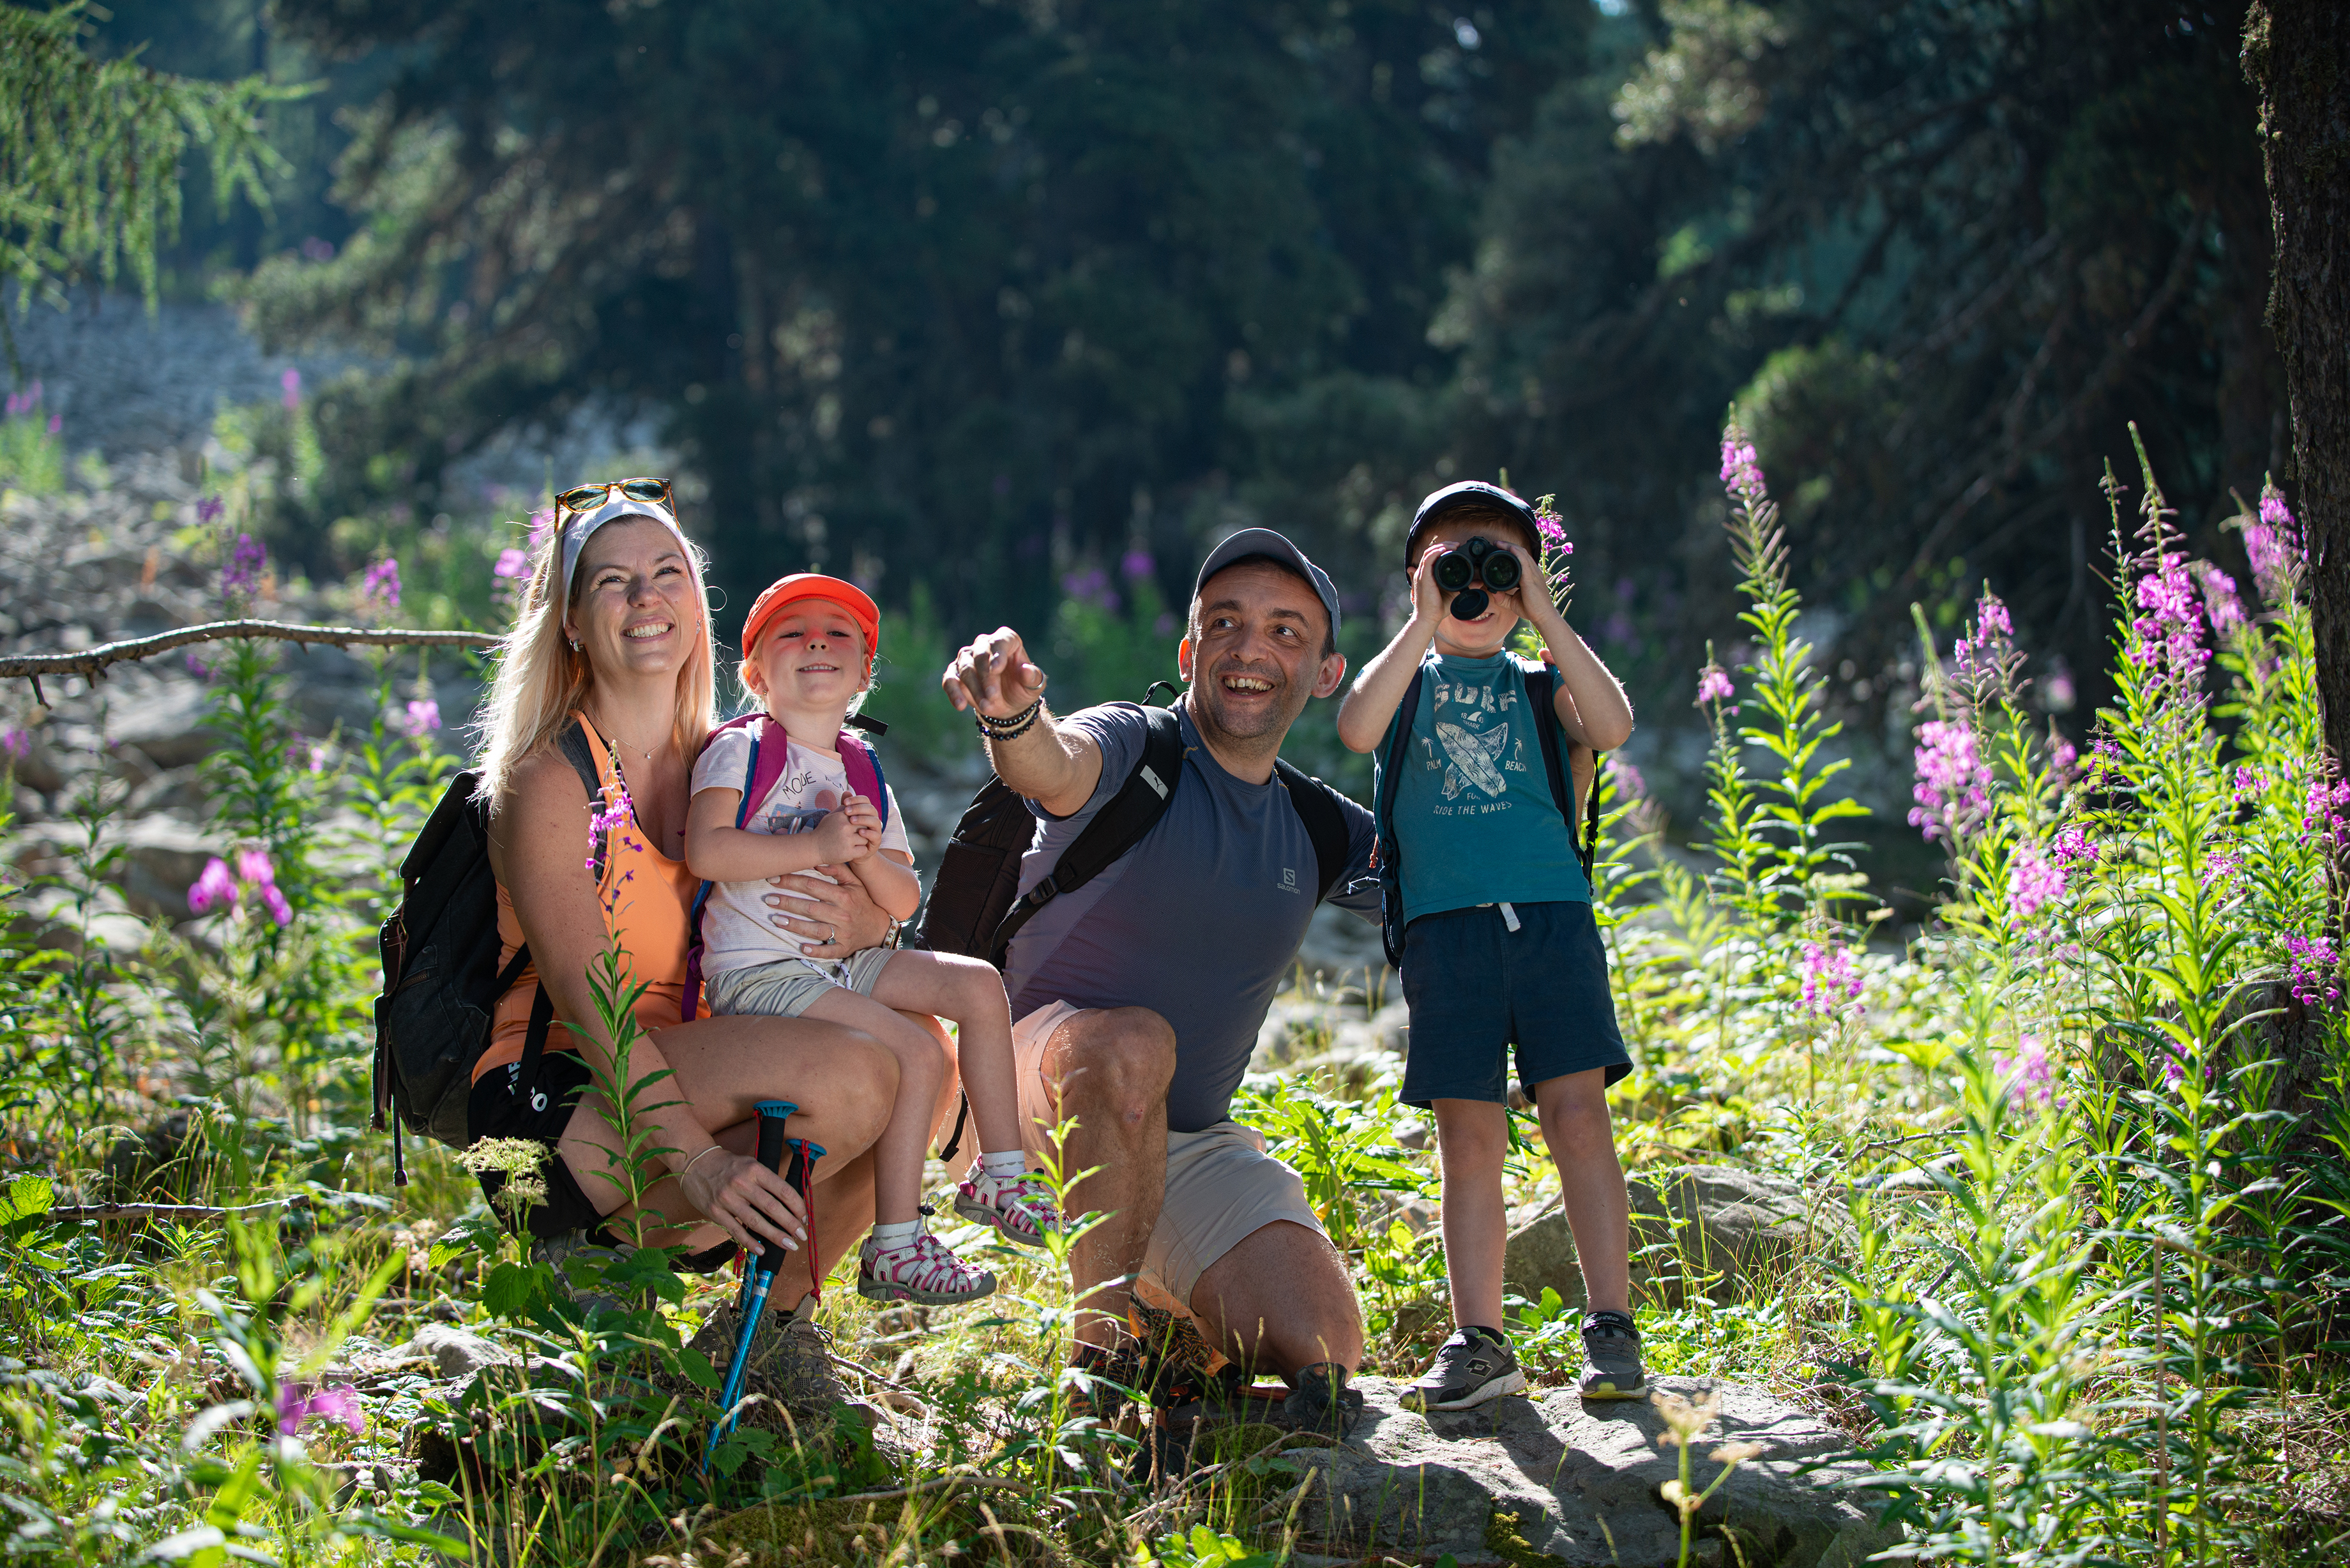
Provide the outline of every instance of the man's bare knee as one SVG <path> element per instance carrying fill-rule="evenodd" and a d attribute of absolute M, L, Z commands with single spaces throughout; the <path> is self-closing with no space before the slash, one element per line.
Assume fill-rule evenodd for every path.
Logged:
<path fill-rule="evenodd" d="M 1069 1102 L 1122 1127 L 1137 1127 L 1162 1111 L 1177 1058 L 1173 1029 L 1159 1013 L 1145 1008 L 1130 1007 L 1097 1012 L 1072 1022 L 1055 1041 L 1050 1067 L 1061 1078 L 1063 1094 Z"/>

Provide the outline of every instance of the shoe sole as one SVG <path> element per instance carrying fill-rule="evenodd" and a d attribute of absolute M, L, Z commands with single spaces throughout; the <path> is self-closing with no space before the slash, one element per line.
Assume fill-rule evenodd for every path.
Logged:
<path fill-rule="evenodd" d="M 1410 1391 L 1399 1400 L 1399 1407 L 1421 1413 L 1431 1411 L 1454 1411 L 1471 1408 L 1498 1397 L 1521 1392 L 1528 1386 L 1522 1369 L 1514 1369 L 1502 1376 L 1489 1380 L 1466 1395 L 1453 1399 L 1431 1402 L 1423 1396 L 1415 1401 Z"/>
<path fill-rule="evenodd" d="M 953 1305 L 982 1299 L 995 1293 L 996 1283 L 991 1280 L 985 1289 L 964 1294 L 923 1291 L 910 1286 L 868 1280 L 860 1277 L 857 1284 L 858 1293 L 866 1299 L 887 1302 L 907 1302 L 929 1305 Z"/>
<path fill-rule="evenodd" d="M 966 1202 L 959 1199 L 955 1204 L 955 1214 L 967 1221 L 987 1226 L 1004 1240 L 1015 1245 L 1042 1250 L 1046 1244 L 1041 1236 L 1034 1238 L 1022 1235 L 1004 1227 L 997 1211 L 984 1205 Z"/>
<path fill-rule="evenodd" d="M 1580 1397 L 1586 1400 L 1603 1401 L 1643 1398 L 1648 1395 L 1644 1379 L 1629 1388 L 1619 1390 L 1613 1382 L 1601 1385 L 1595 1388 L 1587 1386 L 1581 1390 Z"/>

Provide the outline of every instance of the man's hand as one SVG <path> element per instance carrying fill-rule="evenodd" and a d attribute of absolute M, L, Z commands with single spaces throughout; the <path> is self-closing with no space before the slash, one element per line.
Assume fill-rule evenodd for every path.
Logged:
<path fill-rule="evenodd" d="M 812 833 L 824 864 L 847 864 L 869 853 L 878 838 L 879 825 L 868 805 L 867 814 L 873 826 L 870 834 L 847 805 L 827 814 Z M 861 801 L 861 797 L 851 794 L 850 801 Z"/>
<path fill-rule="evenodd" d="M 1003 718 L 1020 712 L 1040 697 L 1046 684 L 1045 673 L 1028 660 L 1020 635 L 1006 627 L 977 639 L 960 651 L 942 677 L 941 687 L 957 711 L 976 711 L 988 717 Z"/>

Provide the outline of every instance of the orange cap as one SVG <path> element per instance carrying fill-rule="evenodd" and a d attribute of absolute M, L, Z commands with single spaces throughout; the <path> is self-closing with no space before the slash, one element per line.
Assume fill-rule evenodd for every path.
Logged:
<path fill-rule="evenodd" d="M 741 649 L 745 659 L 752 658 L 767 624 L 793 602 L 808 599 L 830 600 L 847 611 L 865 637 L 866 674 L 869 679 L 879 642 L 880 613 L 870 597 L 852 583 L 817 573 L 798 573 L 779 578 L 758 596 L 746 617 Z"/>

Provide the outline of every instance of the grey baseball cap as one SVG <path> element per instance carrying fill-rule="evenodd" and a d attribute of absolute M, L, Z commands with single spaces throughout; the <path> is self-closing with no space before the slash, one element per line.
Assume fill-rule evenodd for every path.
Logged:
<path fill-rule="evenodd" d="M 1195 599 L 1212 576 L 1228 566 L 1251 558 L 1265 557 L 1295 570 L 1311 584 L 1329 617 L 1329 640 L 1336 642 L 1340 620 L 1339 604 L 1334 585 L 1328 576 L 1285 536 L 1269 528 L 1253 527 L 1231 535 L 1211 551 L 1195 579 Z"/>

